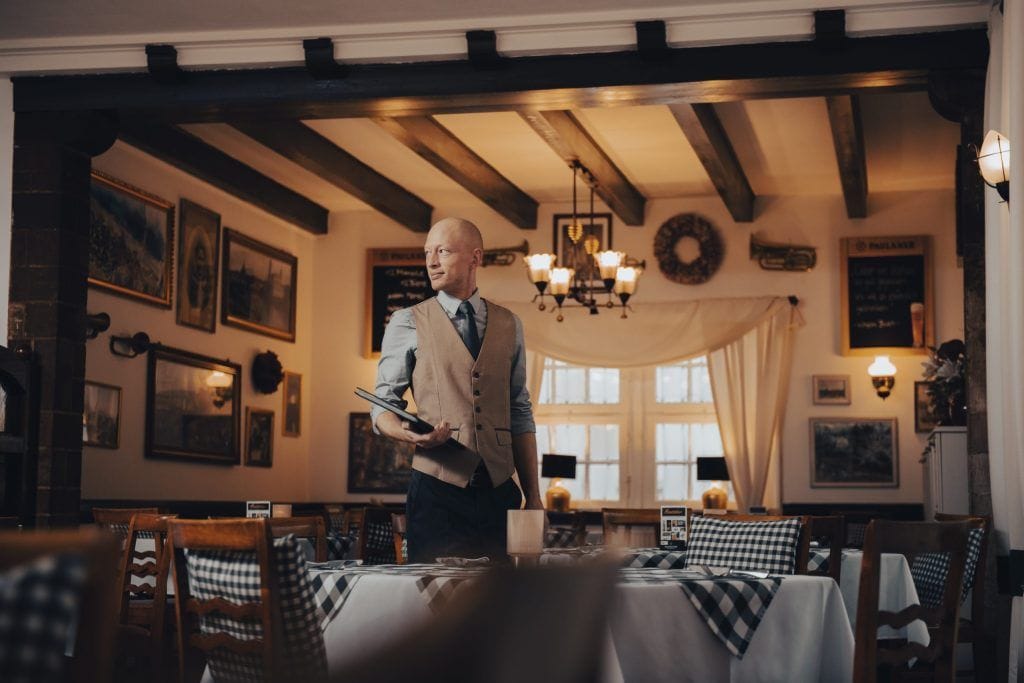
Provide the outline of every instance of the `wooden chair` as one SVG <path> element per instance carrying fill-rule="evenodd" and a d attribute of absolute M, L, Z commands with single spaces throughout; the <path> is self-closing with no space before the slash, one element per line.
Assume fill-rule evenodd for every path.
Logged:
<path fill-rule="evenodd" d="M 267 522 L 270 527 L 273 538 L 280 538 L 293 533 L 296 537 L 307 539 L 313 544 L 316 562 L 327 562 L 327 544 L 324 520 L 321 516 L 300 516 L 298 517 L 288 517 L 268 518 Z"/>
<path fill-rule="evenodd" d="M 566 513 L 559 513 L 560 517 L 569 514 L 568 524 L 564 523 L 555 524 L 550 521 L 545 532 L 545 547 L 556 548 L 577 548 L 586 545 L 587 533 L 586 517 L 582 511 L 576 510 Z"/>
<path fill-rule="evenodd" d="M 326 529 L 329 532 L 338 532 L 347 533 L 348 530 L 345 524 L 346 520 L 346 512 L 343 506 L 338 504 L 325 504 L 323 507 L 323 515 L 325 519 Z"/>
<path fill-rule="evenodd" d="M 603 542 L 605 546 L 632 547 L 656 547 L 660 540 L 660 509 L 602 508 Z"/>
<path fill-rule="evenodd" d="M 155 507 L 140 507 L 138 508 L 92 508 L 93 519 L 97 526 L 112 532 L 123 540 L 127 538 L 128 530 L 133 514 L 159 514 L 159 509 Z"/>
<path fill-rule="evenodd" d="M 826 542 L 829 549 L 828 562 L 826 569 L 805 570 L 807 574 L 829 576 L 839 585 L 841 579 L 842 555 L 846 534 L 844 518 L 840 516 L 808 516 L 808 540 L 817 542 L 821 544 Z"/>
<path fill-rule="evenodd" d="M 985 586 L 989 539 L 992 523 L 991 516 L 979 516 L 936 513 L 935 520 L 944 522 L 964 521 L 969 523 L 972 530 L 980 529 L 982 536 L 977 559 L 973 567 L 965 567 L 964 590 L 971 589 L 971 619 L 959 618 L 957 643 L 970 643 L 972 646 L 975 681 L 987 681 L 995 679 L 994 663 L 996 654 L 994 636 L 987 631 L 985 624 Z"/>
<path fill-rule="evenodd" d="M 68 663 L 69 668 L 62 679 L 80 683 L 109 680 L 111 676 L 116 625 L 116 594 L 114 582 L 109 578 L 117 572 L 118 549 L 116 540 L 106 533 L 93 529 L 84 529 L 77 531 L 0 532 L 0 573 L 52 555 L 69 554 L 81 557 L 84 563 L 85 575 L 79 596 L 76 637 L 73 656 Z M 62 655 L 64 643 L 60 643 Z"/>
<path fill-rule="evenodd" d="M 341 531 L 346 534 L 351 534 L 358 533 L 362 527 L 365 508 L 351 508 L 344 511 L 343 520 Z"/>
<path fill-rule="evenodd" d="M 407 554 L 405 551 L 405 542 L 407 531 L 407 522 L 405 513 L 392 513 L 391 517 L 394 546 L 396 558 L 396 564 L 406 564 L 407 560 Z"/>
<path fill-rule="evenodd" d="M 383 507 L 367 507 L 363 511 L 359 533 L 359 557 L 365 565 L 388 564 L 395 564 L 397 560 L 392 524 L 391 511 Z"/>
<path fill-rule="evenodd" d="M 931 680 L 952 683 L 955 679 L 955 645 L 957 640 L 958 616 L 970 525 L 966 522 L 901 522 L 874 520 L 867 528 L 861 567 L 855 635 L 854 678 L 855 683 L 872 683 L 877 680 L 879 665 L 892 667 L 895 675 L 910 671 L 904 665 L 914 657 L 918 660 L 915 669 L 923 663 L 931 663 Z M 897 613 L 879 610 L 880 559 L 883 552 L 916 555 L 927 553 L 945 553 L 949 559 L 941 604 L 936 607 L 913 605 Z M 890 647 L 879 647 L 877 636 L 879 625 L 900 629 L 917 619 L 923 620 L 929 628 L 930 643 L 926 648 L 918 643 L 897 641 Z"/>

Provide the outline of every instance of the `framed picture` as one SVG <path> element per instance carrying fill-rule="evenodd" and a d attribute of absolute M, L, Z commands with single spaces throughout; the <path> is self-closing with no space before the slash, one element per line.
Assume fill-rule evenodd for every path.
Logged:
<path fill-rule="evenodd" d="M 817 405 L 847 405 L 851 404 L 850 383 L 850 375 L 812 375 L 812 402 Z"/>
<path fill-rule="evenodd" d="M 153 345 L 148 354 L 145 456 L 152 458 L 169 458 L 232 465 L 239 464 L 240 377 L 241 369 L 238 364 L 160 345 Z"/>
<path fill-rule="evenodd" d="M 85 381 L 83 420 L 83 445 L 114 449 L 119 448 L 119 430 L 121 397 L 122 391 L 120 387 L 91 381 Z"/>
<path fill-rule="evenodd" d="M 932 431 L 938 424 L 938 419 L 935 413 L 932 397 L 928 395 L 928 389 L 931 382 L 923 381 L 914 381 L 914 390 L 915 404 L 914 408 L 915 420 L 915 432 L 919 433 Z"/>
<path fill-rule="evenodd" d="M 898 447 L 896 418 L 810 418 L 811 487 L 898 487 Z"/>
<path fill-rule="evenodd" d="M 222 288 L 221 321 L 227 324 L 288 341 L 295 342 L 297 271 L 297 257 L 225 227 L 223 258 L 224 283 Z"/>
<path fill-rule="evenodd" d="M 296 437 L 300 435 L 301 419 L 301 396 L 302 374 L 285 371 L 283 381 L 282 435 Z"/>
<path fill-rule="evenodd" d="M 411 444 L 401 442 L 373 433 L 370 413 L 350 413 L 349 432 L 348 491 L 352 493 L 406 493 L 410 481 L 412 460 L 415 447 Z"/>
<path fill-rule="evenodd" d="M 901 355 L 928 354 L 928 346 L 935 346 L 933 278 L 930 235 L 920 236 L 865 237 L 844 238 L 840 240 L 841 334 L 842 354 L 847 355 Z"/>
<path fill-rule="evenodd" d="M 181 199 L 179 221 L 181 234 L 179 244 L 177 304 L 176 323 L 214 333 L 216 325 L 216 305 L 219 269 L 220 215 L 186 199 Z"/>
<path fill-rule="evenodd" d="M 593 221 L 589 214 L 583 215 L 577 214 L 576 218 L 582 229 L 578 239 L 574 242 L 569 234 L 573 218 L 571 214 L 555 214 L 553 218 L 553 253 L 557 256 L 557 266 L 572 268 L 576 271 L 576 275 L 581 281 L 592 280 L 596 286 L 601 286 L 598 270 L 592 254 L 612 248 L 612 213 L 607 213 L 593 214 Z"/>
<path fill-rule="evenodd" d="M 170 308 L 172 301 L 174 230 L 174 204 L 113 178 L 94 171 L 91 175 L 90 196 L 89 268 L 88 277 L 89 284 L 123 296 L 154 305 Z"/>
<path fill-rule="evenodd" d="M 245 465 L 251 466 L 272 467 L 273 441 L 274 433 L 273 428 L 274 412 L 269 410 L 247 407 L 246 412 L 245 428 L 246 438 Z"/>

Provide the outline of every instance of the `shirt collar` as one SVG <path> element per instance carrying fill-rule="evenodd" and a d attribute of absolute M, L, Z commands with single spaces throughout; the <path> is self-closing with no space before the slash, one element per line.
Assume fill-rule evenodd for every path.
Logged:
<path fill-rule="evenodd" d="M 459 307 L 463 300 L 457 298 L 443 291 L 438 291 L 437 296 L 438 300 L 442 307 L 450 317 L 454 317 L 458 312 Z M 480 314 L 482 302 L 478 289 L 475 289 L 468 300 L 472 306 L 475 314 Z"/>

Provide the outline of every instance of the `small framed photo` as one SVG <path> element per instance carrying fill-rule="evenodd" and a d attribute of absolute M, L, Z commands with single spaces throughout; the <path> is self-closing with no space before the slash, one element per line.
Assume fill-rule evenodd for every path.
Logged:
<path fill-rule="evenodd" d="M 898 487 L 898 447 L 896 418 L 810 418 L 811 488 L 825 488 L 858 487 L 867 488 Z"/>
<path fill-rule="evenodd" d="M 578 233 L 574 235 L 572 214 L 555 214 L 553 220 L 553 252 L 557 258 L 557 266 L 575 269 L 577 279 L 582 281 L 593 280 L 598 287 L 600 279 L 596 264 L 592 254 L 612 248 L 612 213 L 600 213 L 598 214 L 577 214 L 576 219 L 580 227 Z"/>
<path fill-rule="evenodd" d="M 300 437 L 301 417 L 301 397 L 302 375 L 294 372 L 285 371 L 283 381 L 282 436 Z"/>
<path fill-rule="evenodd" d="M 274 412 L 270 410 L 246 407 L 246 450 L 245 465 L 250 466 L 271 467 L 273 454 L 273 426 Z"/>
<path fill-rule="evenodd" d="M 181 234 L 179 245 L 177 311 L 176 322 L 180 325 L 191 327 L 213 333 L 216 326 L 216 312 L 219 268 L 220 220 L 219 214 L 183 198 L 180 202 L 179 222 Z"/>
<path fill-rule="evenodd" d="M 817 405 L 851 405 L 850 375 L 812 375 L 812 402 Z"/>
<path fill-rule="evenodd" d="M 291 342 L 295 341 L 296 321 L 297 257 L 284 251 L 255 240 L 229 228 L 225 228 L 224 235 L 221 317 L 222 323 Z"/>
<path fill-rule="evenodd" d="M 932 431 L 938 424 L 938 420 L 935 414 L 934 405 L 932 397 L 928 395 L 928 389 L 931 382 L 923 381 L 915 381 L 914 386 L 915 408 L 915 432 L 919 433 Z"/>
<path fill-rule="evenodd" d="M 114 449 L 119 448 L 119 432 L 121 397 L 122 389 L 116 386 L 89 381 L 85 382 L 83 421 L 83 445 Z"/>

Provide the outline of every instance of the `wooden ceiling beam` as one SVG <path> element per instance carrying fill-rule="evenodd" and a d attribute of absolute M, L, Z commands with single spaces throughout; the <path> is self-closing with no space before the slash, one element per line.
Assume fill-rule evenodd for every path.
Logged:
<path fill-rule="evenodd" d="M 520 189 L 474 152 L 447 129 L 431 117 L 376 117 L 375 121 L 394 137 L 519 228 L 536 229 L 538 202 Z"/>
<path fill-rule="evenodd" d="M 381 213 L 414 232 L 429 231 L 433 206 L 381 174 L 309 127 L 298 121 L 280 121 L 275 122 L 237 122 L 232 125 L 247 136 L 369 205 Z"/>
<path fill-rule="evenodd" d="M 712 105 L 708 104 L 670 104 L 670 109 L 733 218 L 736 222 L 749 222 L 753 220 L 755 195 L 744 172 L 732 145 Z"/>
<path fill-rule="evenodd" d="M 313 234 L 326 234 L 328 227 L 328 210 L 298 193 L 251 168 L 189 133 L 172 125 L 138 125 L 122 123 L 117 136 L 127 143 L 206 182 Z"/>
<path fill-rule="evenodd" d="M 854 95 L 827 96 L 826 101 L 841 183 L 848 215 L 849 218 L 865 218 L 867 214 L 867 204 L 868 184 L 863 132 L 858 98 Z"/>
<path fill-rule="evenodd" d="M 552 148 L 567 164 L 577 161 L 589 171 L 595 182 L 594 192 L 628 225 L 641 226 L 644 222 L 645 198 L 633 185 L 585 129 L 571 111 L 523 111 L 519 114 Z"/>

